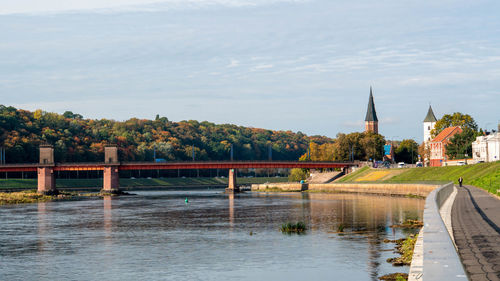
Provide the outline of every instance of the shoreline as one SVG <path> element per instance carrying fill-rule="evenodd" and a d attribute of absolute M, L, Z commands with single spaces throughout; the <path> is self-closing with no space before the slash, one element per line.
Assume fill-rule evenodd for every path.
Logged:
<path fill-rule="evenodd" d="M 432 191 L 440 186 L 435 184 L 417 184 L 395 183 L 388 184 L 352 183 L 338 183 L 316 184 L 284 183 L 271 183 L 267 184 L 252 184 L 251 191 L 264 192 L 314 192 L 337 193 L 349 193 L 372 194 L 379 195 L 402 196 L 414 196 L 424 198 Z"/>

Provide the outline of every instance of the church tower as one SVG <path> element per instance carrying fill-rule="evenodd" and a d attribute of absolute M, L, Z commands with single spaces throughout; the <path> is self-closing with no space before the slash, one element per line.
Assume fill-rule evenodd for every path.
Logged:
<path fill-rule="evenodd" d="M 371 132 L 377 134 L 378 134 L 378 120 L 375 108 L 372 91 L 372 89 L 370 86 L 370 93 L 367 111 L 365 119 L 365 132 Z"/>
<path fill-rule="evenodd" d="M 427 114 L 423 122 L 424 138 L 424 143 L 428 143 L 432 139 L 431 134 L 431 130 L 433 130 L 437 120 L 434 114 L 431 106 L 429 105 L 428 113 Z"/>

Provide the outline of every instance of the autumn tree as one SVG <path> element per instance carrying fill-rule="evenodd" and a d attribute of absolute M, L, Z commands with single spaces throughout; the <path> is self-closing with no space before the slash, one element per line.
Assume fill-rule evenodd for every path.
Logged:
<path fill-rule="evenodd" d="M 295 168 L 291 170 L 288 178 L 290 182 L 299 182 L 299 181 L 307 179 L 309 175 L 309 173 L 308 169 Z"/>
<path fill-rule="evenodd" d="M 422 161 L 423 162 L 427 160 L 427 163 L 425 163 L 426 166 L 429 165 L 430 153 L 430 146 L 423 142 L 418 148 L 418 154 L 419 154 Z"/>

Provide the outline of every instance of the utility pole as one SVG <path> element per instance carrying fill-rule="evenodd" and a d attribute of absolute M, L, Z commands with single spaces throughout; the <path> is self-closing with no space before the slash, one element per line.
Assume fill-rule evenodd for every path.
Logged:
<path fill-rule="evenodd" d="M 156 144 L 155 142 L 154 148 L 153 159 L 155 163 L 156 161 Z"/>
<path fill-rule="evenodd" d="M 230 160 L 233 161 L 234 159 L 234 155 L 233 144 L 231 144 L 230 153 Z"/>

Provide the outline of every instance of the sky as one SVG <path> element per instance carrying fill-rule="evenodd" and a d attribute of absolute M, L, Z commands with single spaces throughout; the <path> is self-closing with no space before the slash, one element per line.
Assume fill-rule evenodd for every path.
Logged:
<path fill-rule="evenodd" d="M 408 1 L 392 0 L 373 1 L 295 0 L 2 0 L 0 11 L 0 104 L 30 110 L 40 109 L 61 113 L 68 110 L 88 118 L 124 120 L 134 117 L 152 119 L 158 114 L 172 121 L 193 120 L 227 123 L 266 129 L 300 131 L 307 134 L 334 137 L 339 133 L 363 131 L 370 86 L 373 90 L 380 131 L 387 139 L 423 139 L 423 120 L 431 103 L 437 118 L 455 112 L 470 114 L 481 128 L 492 129 L 500 122 L 500 2 L 477 0 Z"/>

